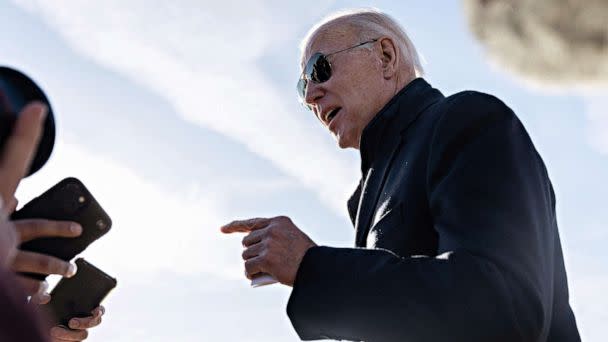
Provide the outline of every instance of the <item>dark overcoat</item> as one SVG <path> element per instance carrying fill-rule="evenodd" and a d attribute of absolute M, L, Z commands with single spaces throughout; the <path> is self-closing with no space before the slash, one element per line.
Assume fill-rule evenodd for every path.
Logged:
<path fill-rule="evenodd" d="M 356 248 L 314 247 L 307 252 L 301 263 L 287 309 L 294 328 L 303 340 L 330 338 L 363 341 L 580 341 L 569 299 L 566 275 L 556 220 L 554 192 L 544 164 L 522 124 L 510 108 L 494 96 L 472 91 L 465 91 L 446 98 L 420 77 L 410 83 L 393 98 L 364 129 L 360 145 L 362 180 L 347 205 L 356 230 Z"/>

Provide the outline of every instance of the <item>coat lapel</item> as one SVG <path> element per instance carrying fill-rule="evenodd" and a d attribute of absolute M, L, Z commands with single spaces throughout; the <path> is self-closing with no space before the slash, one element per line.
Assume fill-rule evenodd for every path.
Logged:
<path fill-rule="evenodd" d="M 387 173 L 394 159 L 396 151 L 398 150 L 402 143 L 394 140 L 385 144 L 390 146 L 384 146 L 383 150 L 387 152 L 388 158 L 381 158 L 376 165 L 371 166 L 363 183 L 361 190 L 361 194 L 359 202 L 359 206 L 355 223 L 356 233 L 356 247 L 365 247 L 365 243 L 377 202 L 386 179 Z"/>
<path fill-rule="evenodd" d="M 355 191 L 348 200 L 347 203 L 347 210 L 348 208 L 349 217 L 354 227 L 356 227 L 356 221 L 359 204 L 361 196 L 361 190 L 363 182 L 363 180 L 361 180 L 358 185 Z"/>
<path fill-rule="evenodd" d="M 410 125 L 430 106 L 444 97 L 438 90 L 433 88 L 423 79 L 419 78 L 413 81 L 401 90 L 374 118 L 363 131 L 360 149 L 361 154 L 363 178 L 359 187 L 349 201 L 349 211 L 354 221 L 356 232 L 356 246 L 365 247 L 371 221 L 375 213 L 376 206 L 395 156 L 406 141 L 406 132 Z M 357 199 L 358 201 L 356 216 L 351 214 Z"/>

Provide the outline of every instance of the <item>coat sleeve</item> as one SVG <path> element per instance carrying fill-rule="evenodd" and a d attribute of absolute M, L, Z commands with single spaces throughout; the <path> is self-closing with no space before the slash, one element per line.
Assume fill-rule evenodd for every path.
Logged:
<path fill-rule="evenodd" d="M 478 93 L 470 92 L 459 95 L 438 121 L 433 135 L 427 174 L 427 196 L 439 242 L 438 254 L 432 257 L 400 257 L 387 250 L 316 247 L 308 251 L 301 264 L 287 308 L 288 314 L 296 331 L 304 341 L 325 338 L 368 341 L 535 341 L 546 337 L 551 310 L 553 261 L 552 256 L 555 230 L 554 201 L 552 189 L 544 166 L 523 126 L 511 110 L 496 98 Z"/>

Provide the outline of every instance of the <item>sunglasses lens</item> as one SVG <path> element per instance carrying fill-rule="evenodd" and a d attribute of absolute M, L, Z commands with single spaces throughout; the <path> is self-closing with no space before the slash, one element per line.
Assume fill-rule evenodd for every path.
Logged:
<path fill-rule="evenodd" d="M 325 56 L 320 55 L 315 62 L 312 69 L 313 69 L 311 76 L 312 80 L 317 83 L 322 83 L 328 81 L 331 76 L 331 67 Z"/>
<path fill-rule="evenodd" d="M 299 97 L 302 102 L 304 101 L 307 84 L 307 80 L 304 78 L 300 78 L 297 84 L 297 89 Z"/>
<path fill-rule="evenodd" d="M 328 61 L 324 55 L 320 53 L 315 53 L 308 61 L 305 68 L 301 78 L 299 80 L 297 86 L 298 94 L 302 103 L 309 109 L 311 109 L 311 107 L 305 103 L 306 91 L 309 79 L 315 83 L 322 83 L 327 81 L 331 76 L 331 67 Z"/>

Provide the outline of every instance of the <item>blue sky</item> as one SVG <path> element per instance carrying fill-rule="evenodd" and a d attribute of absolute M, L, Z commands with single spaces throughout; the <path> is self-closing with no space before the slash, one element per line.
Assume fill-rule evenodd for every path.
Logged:
<path fill-rule="evenodd" d="M 353 150 L 339 150 L 330 136 L 297 101 L 295 83 L 298 73 L 298 43 L 312 24 L 333 10 L 370 5 L 386 11 L 403 24 L 426 61 L 426 78 L 446 95 L 466 89 L 485 91 L 500 97 L 519 114 L 546 163 L 557 193 L 560 229 L 569 277 L 572 302 L 584 340 L 599 340 L 607 317 L 608 300 L 603 293 L 608 286 L 608 256 L 603 247 L 608 236 L 605 226 L 608 216 L 603 200 L 608 194 L 608 183 L 603 181 L 608 169 L 608 138 L 604 138 L 608 122 L 606 91 L 542 90 L 507 74 L 489 60 L 468 31 L 459 1 L 442 2 L 442 6 L 421 1 L 394 2 L 316 1 L 296 2 L 272 1 L 184 1 L 162 2 L 113 0 L 101 2 L 14 0 L 0 0 L 0 64 L 20 68 L 39 81 L 51 99 L 58 121 L 58 144 L 48 165 L 24 182 L 18 194 L 23 203 L 66 176 L 75 176 L 84 181 L 113 218 L 113 231 L 85 252 L 84 257 L 118 278 L 118 289 L 106 300 L 107 316 L 102 326 L 92 331 L 90 341 L 297 341 L 284 310 L 290 289 L 277 285 L 252 290 L 242 273 L 240 237 L 219 235 L 219 226 L 235 218 L 287 214 L 320 245 L 352 246 L 353 234 L 343 203 L 358 180 L 358 155 Z"/>

